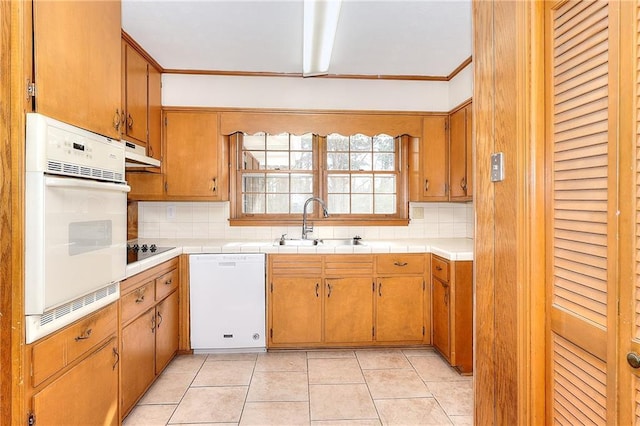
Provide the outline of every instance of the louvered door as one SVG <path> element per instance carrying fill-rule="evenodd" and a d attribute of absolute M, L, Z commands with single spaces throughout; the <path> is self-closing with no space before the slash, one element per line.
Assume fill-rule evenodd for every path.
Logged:
<path fill-rule="evenodd" d="M 547 351 L 548 356 L 547 389 L 547 419 L 550 424 L 613 424 L 616 410 L 615 369 L 617 250 L 616 236 L 617 230 L 617 136 L 616 131 L 617 91 L 617 4 L 597 1 L 566 1 L 548 5 L 545 26 L 546 39 L 547 155 L 547 294 L 548 312 Z"/>

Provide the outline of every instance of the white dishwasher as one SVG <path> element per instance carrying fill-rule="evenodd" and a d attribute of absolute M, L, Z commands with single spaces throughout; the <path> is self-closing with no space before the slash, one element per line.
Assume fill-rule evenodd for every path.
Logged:
<path fill-rule="evenodd" d="M 236 351 L 241 350 L 266 351 L 265 329 L 265 254 L 232 253 L 232 254 L 205 254 L 189 256 L 190 306 L 191 347 L 195 352 Z"/>

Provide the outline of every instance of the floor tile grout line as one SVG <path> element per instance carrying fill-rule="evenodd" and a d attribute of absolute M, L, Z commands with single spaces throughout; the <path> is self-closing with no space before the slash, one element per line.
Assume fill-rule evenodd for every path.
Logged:
<path fill-rule="evenodd" d="M 242 418 L 244 414 L 247 403 L 248 396 L 251 388 L 251 384 L 253 381 L 254 376 L 258 360 L 260 354 L 257 354 L 256 357 L 253 362 L 253 367 L 251 371 L 251 375 L 249 379 L 249 383 L 248 383 L 242 406 L 238 420 L 238 424 L 239 426 L 242 422 Z"/>
<path fill-rule="evenodd" d="M 183 393 L 180 399 L 174 408 L 165 425 L 170 425 L 172 417 L 174 416 L 176 411 L 191 387 L 197 376 L 203 367 L 206 362 L 208 355 L 206 355 L 203 360 L 193 377 L 189 384 Z M 175 360 L 175 356 L 172 361 Z M 197 354 L 192 354 L 195 355 Z"/>
<path fill-rule="evenodd" d="M 363 371 L 357 351 L 354 351 L 356 358 L 356 362 L 357 362 L 366 387 L 372 402 L 374 409 L 376 413 L 377 419 L 380 424 L 382 424 L 382 420 L 380 414 L 380 413 L 374 399 L 370 388 Z"/>

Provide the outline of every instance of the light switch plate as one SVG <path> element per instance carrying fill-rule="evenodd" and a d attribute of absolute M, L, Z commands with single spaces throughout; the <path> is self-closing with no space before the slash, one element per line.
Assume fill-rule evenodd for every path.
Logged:
<path fill-rule="evenodd" d="M 166 218 L 169 219 L 175 219 L 176 217 L 176 206 L 174 205 L 168 205 L 166 209 Z"/>
<path fill-rule="evenodd" d="M 491 182 L 499 182 L 504 180 L 504 155 L 502 152 L 499 152 L 491 154 Z"/>

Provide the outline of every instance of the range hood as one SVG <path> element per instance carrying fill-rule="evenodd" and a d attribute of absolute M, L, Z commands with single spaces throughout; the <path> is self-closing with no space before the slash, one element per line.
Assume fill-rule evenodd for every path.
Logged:
<path fill-rule="evenodd" d="M 125 144 L 125 164 L 126 168 L 137 168 L 156 167 L 160 167 L 160 161 L 154 158 L 147 156 L 145 147 L 143 147 L 128 141 L 123 141 Z"/>

